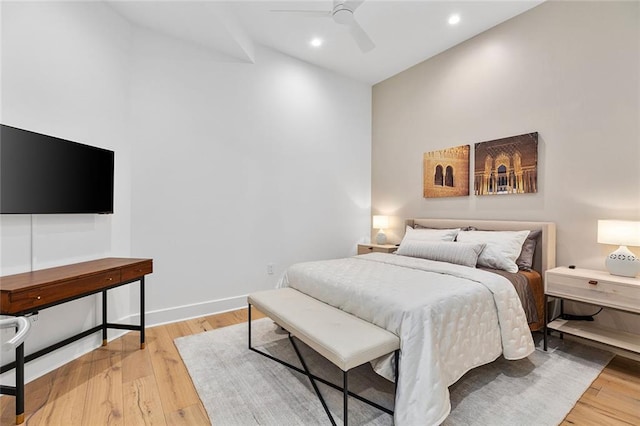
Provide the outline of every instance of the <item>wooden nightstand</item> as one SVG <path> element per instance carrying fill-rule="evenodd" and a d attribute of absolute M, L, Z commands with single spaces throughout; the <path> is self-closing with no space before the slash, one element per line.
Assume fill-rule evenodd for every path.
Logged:
<path fill-rule="evenodd" d="M 570 269 L 563 266 L 545 271 L 545 303 L 548 296 L 559 298 L 561 302 L 561 316 L 563 307 L 562 300 L 569 300 L 583 302 L 627 312 L 640 314 L 640 279 L 612 275 L 605 271 L 601 271 L 581 269 Z M 544 336 L 544 348 L 547 349 L 547 328 L 627 350 L 636 353 L 640 353 L 640 335 L 598 326 L 590 321 L 567 320 L 559 318 L 546 324 Z"/>
<path fill-rule="evenodd" d="M 382 245 L 376 244 L 358 244 L 357 251 L 358 255 L 370 253 L 374 252 L 385 253 L 391 253 L 395 252 L 398 248 L 398 246 L 391 244 L 386 244 Z"/>

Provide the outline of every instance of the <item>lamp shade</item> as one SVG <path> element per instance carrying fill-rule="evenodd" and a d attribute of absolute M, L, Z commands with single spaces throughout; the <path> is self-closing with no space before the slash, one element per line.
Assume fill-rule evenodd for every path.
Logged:
<path fill-rule="evenodd" d="M 636 221 L 604 220 L 598 220 L 598 227 L 597 242 L 603 244 L 630 246 L 640 246 L 640 222 Z"/>
<path fill-rule="evenodd" d="M 388 218 L 388 216 L 382 215 L 374 215 L 373 218 L 372 223 L 373 221 L 373 225 L 372 227 L 376 229 L 384 229 L 388 228 L 389 223 Z"/>

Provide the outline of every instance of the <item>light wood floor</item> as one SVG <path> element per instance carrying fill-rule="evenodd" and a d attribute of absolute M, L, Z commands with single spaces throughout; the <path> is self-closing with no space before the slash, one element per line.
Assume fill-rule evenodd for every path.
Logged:
<path fill-rule="evenodd" d="M 246 321 L 246 310 L 240 310 L 147 329 L 147 348 L 139 350 L 139 334 L 132 332 L 65 365 L 26 385 L 25 416 L 27 425 L 67 426 L 80 425 L 206 425 L 210 422 L 194 388 L 189 375 L 173 343 L 173 339 Z M 584 394 L 562 424 L 567 425 L 640 425 L 640 363 L 616 356 Z M 15 421 L 15 399 L 9 395 L 0 397 L 1 425 L 12 425 Z"/>

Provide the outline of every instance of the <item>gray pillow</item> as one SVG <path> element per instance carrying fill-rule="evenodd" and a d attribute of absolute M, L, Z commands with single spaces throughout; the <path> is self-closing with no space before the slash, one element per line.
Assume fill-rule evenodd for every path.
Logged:
<path fill-rule="evenodd" d="M 395 254 L 401 255 L 451 263 L 475 268 L 477 263 L 478 257 L 484 248 L 486 244 L 478 243 L 465 243 L 449 241 L 422 241 L 413 240 L 409 241 L 403 241 Z"/>
<path fill-rule="evenodd" d="M 422 241 L 454 241 L 457 234 L 460 230 L 459 228 L 449 229 L 429 228 L 423 227 L 417 228 L 413 228 L 409 226 L 406 226 L 405 234 L 401 243 L 411 240 Z"/>
<path fill-rule="evenodd" d="M 541 235 L 541 230 L 534 230 L 529 233 L 523 244 L 521 252 L 516 262 L 520 270 L 531 271 L 533 267 L 533 259 L 536 246 L 537 242 Z"/>

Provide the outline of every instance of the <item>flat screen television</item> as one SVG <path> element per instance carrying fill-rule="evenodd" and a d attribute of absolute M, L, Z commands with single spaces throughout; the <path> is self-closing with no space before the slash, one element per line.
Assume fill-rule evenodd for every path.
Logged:
<path fill-rule="evenodd" d="M 107 150 L 5 125 L 0 125 L 0 214 L 113 213 L 114 167 L 114 151 Z"/>

